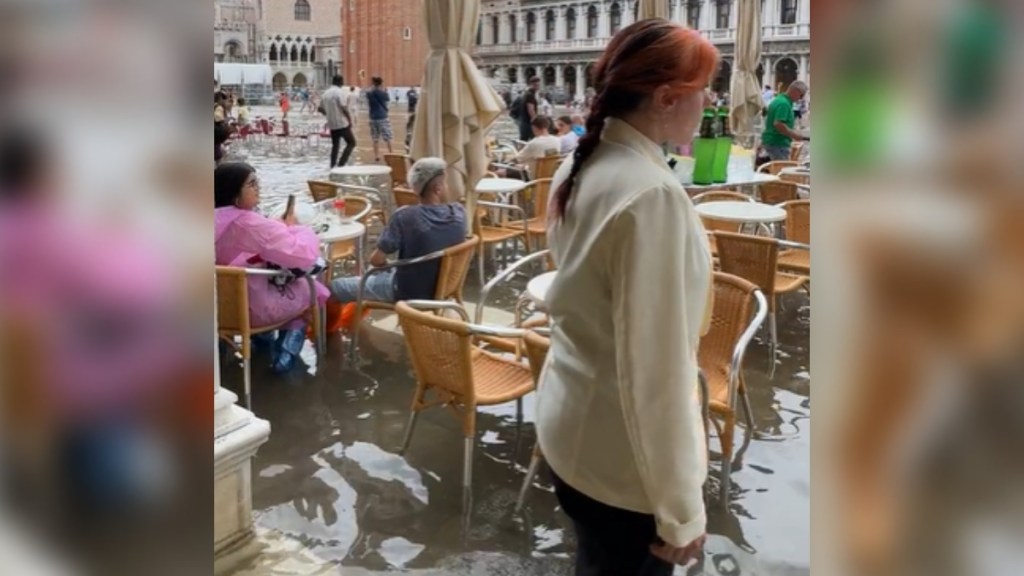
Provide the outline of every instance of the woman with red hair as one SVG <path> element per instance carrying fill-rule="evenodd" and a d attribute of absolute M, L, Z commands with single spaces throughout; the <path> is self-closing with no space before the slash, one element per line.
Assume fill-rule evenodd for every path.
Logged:
<path fill-rule="evenodd" d="M 540 445 L 553 473 L 556 495 L 577 531 L 576 575 L 671 575 L 675 564 L 686 564 L 701 553 L 706 523 L 702 489 L 708 467 L 698 391 L 697 346 L 709 318 L 712 263 L 705 232 L 688 196 L 666 162 L 662 146 L 688 144 L 695 133 L 705 102 L 705 89 L 717 65 L 718 51 L 695 31 L 662 19 L 638 21 L 615 35 L 594 70 L 595 93 L 585 131 L 571 159 L 564 162 L 554 177 L 548 240 L 559 271 L 546 299 L 552 322 L 551 347 L 539 394 L 537 426 Z"/>

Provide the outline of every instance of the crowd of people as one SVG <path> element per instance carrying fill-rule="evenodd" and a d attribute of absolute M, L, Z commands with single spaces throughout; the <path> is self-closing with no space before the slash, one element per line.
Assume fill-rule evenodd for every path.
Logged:
<path fill-rule="evenodd" d="M 720 59 L 716 47 L 694 30 L 656 18 L 637 22 L 617 33 L 594 68 L 594 85 L 569 114 L 556 117 L 535 76 L 515 99 L 505 96 L 523 144 L 509 165 L 495 168 L 503 176 L 528 179 L 540 158 L 558 154 L 566 159 L 552 181 L 547 238 L 558 273 L 545 302 L 551 321 L 551 346 L 538 397 L 537 427 L 539 443 L 552 472 L 556 495 L 577 533 L 577 574 L 672 574 L 674 564 L 686 564 L 698 555 L 703 545 L 706 519 L 702 491 L 707 468 L 705 438 L 697 392 L 697 344 L 709 325 L 713 265 L 706 235 L 687 193 L 665 161 L 665 146 L 689 146 L 706 105 L 728 103 L 728 94 L 711 94 L 706 86 Z M 271 266 L 300 272 L 316 268 L 320 242 L 310 228 L 299 224 L 290 208 L 276 216 L 259 215 L 260 187 L 255 167 L 231 161 L 215 168 L 216 263 L 233 266 Z M 446 161 L 430 157 L 417 160 L 408 171 L 408 187 L 420 198 L 417 205 L 400 208 L 391 215 L 370 259 L 371 266 L 384 266 L 391 253 L 404 260 L 449 247 L 464 241 L 467 213 L 448 188 Z M 344 305 L 357 299 L 361 278 L 345 276 L 317 286 L 316 295 L 287 282 L 250 278 L 250 311 L 255 325 L 284 323 L 271 347 L 274 370 L 287 371 L 294 366 L 305 335 L 304 311 L 312 298 Z M 317 106 L 331 134 L 331 168 L 351 160 L 360 101 L 366 101 L 375 160 L 380 161 L 381 143 L 393 150 L 389 106 L 396 98 L 378 76 L 362 94 L 338 75 Z M 805 137 L 793 127 L 808 85 L 794 81 L 777 94 L 765 88 L 766 111 L 762 147 L 772 159 L 788 158 L 791 141 Z M 432 298 L 439 268 L 436 261 L 370 277 L 363 297 L 384 302 Z M 233 106 L 216 97 L 215 123 L 224 124 Z M 412 118 L 418 97 L 414 88 L 407 95 Z"/>

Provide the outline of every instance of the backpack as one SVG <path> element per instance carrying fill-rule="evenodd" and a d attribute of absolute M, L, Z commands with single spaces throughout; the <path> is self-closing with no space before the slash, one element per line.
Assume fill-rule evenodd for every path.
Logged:
<path fill-rule="evenodd" d="M 524 96 L 520 95 L 515 98 L 510 106 L 509 112 L 510 118 L 518 120 L 521 114 L 521 110 L 523 106 L 523 97 Z"/>

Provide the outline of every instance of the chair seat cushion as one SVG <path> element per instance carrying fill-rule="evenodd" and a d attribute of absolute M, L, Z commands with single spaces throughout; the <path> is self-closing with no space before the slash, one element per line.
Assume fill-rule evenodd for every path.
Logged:
<path fill-rule="evenodd" d="M 476 400 L 478 405 L 492 405 L 507 402 L 521 397 L 535 389 L 531 371 L 524 364 L 510 360 L 479 350 L 474 350 L 472 361 L 472 368 L 475 387 Z"/>

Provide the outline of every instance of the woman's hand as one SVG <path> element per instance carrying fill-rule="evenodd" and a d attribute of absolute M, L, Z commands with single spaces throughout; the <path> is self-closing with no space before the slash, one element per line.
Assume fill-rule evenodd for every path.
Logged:
<path fill-rule="evenodd" d="M 683 547 L 676 547 L 666 543 L 652 544 L 650 548 L 651 553 L 657 557 L 669 563 L 680 565 L 686 565 L 692 560 L 698 559 L 702 551 L 706 535 L 702 535 Z"/>
<path fill-rule="evenodd" d="M 298 224 L 298 220 L 293 211 L 285 214 L 283 218 L 284 223 L 289 226 L 294 226 Z"/>

